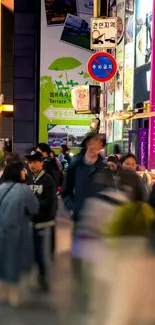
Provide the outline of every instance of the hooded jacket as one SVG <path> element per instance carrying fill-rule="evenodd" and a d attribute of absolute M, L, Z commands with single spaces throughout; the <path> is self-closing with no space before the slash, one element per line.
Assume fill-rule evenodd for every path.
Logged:
<path fill-rule="evenodd" d="M 37 175 L 37 177 L 33 176 L 32 180 L 30 180 L 29 184 L 31 189 L 35 195 L 38 198 L 40 205 L 39 215 L 34 216 L 33 221 L 35 227 L 38 228 L 46 227 L 46 226 L 50 225 L 55 218 L 57 207 L 57 206 L 56 185 L 52 177 L 49 175 L 43 170 Z"/>

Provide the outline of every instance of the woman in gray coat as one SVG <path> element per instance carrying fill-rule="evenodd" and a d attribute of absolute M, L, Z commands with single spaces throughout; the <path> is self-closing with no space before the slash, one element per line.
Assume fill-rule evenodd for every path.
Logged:
<path fill-rule="evenodd" d="M 0 186 L 0 286 L 1 284 L 0 293 L 0 300 L 4 302 L 4 301 L 16 306 L 20 303 L 21 298 L 18 291 L 18 286 L 22 276 L 28 273 L 31 269 L 33 262 L 33 249 L 30 224 L 30 217 L 38 213 L 39 207 L 39 202 L 27 185 L 24 184 L 25 178 L 25 171 L 21 162 L 15 162 L 7 165 L 3 174 L 2 184 Z"/>

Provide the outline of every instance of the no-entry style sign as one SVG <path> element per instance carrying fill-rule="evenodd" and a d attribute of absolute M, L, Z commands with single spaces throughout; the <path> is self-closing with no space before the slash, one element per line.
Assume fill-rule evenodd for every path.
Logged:
<path fill-rule="evenodd" d="M 96 81 L 101 82 L 106 82 L 112 79 L 115 75 L 117 71 L 117 64 L 115 59 L 111 54 L 104 52 L 100 52 L 96 53 L 89 59 L 88 64 L 88 72 L 91 77 Z"/>

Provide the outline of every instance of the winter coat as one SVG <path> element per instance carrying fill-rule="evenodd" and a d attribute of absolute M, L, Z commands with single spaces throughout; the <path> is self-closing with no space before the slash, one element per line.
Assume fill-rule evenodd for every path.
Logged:
<path fill-rule="evenodd" d="M 90 198 L 95 197 L 97 193 L 98 193 L 109 187 L 114 187 L 114 183 L 111 171 L 106 166 L 103 162 L 103 159 L 99 156 L 95 164 L 91 165 L 86 164 L 84 160 L 84 154 L 80 153 L 74 158 L 68 168 L 62 190 L 61 195 L 65 205 L 67 209 L 73 211 L 73 218 L 74 222 L 78 222 L 80 219 L 80 214 L 83 208 L 86 199 Z"/>
<path fill-rule="evenodd" d="M 13 187 L 13 183 L 8 182 L 0 185 L 0 280 L 3 281 L 14 283 L 18 282 L 23 273 L 30 271 L 33 261 L 33 254 L 32 237 L 30 223 L 30 218 L 34 215 L 38 213 L 39 207 L 39 203 L 37 199 L 27 185 L 16 183 Z M 7 192 L 4 198 L 2 196 Z"/>

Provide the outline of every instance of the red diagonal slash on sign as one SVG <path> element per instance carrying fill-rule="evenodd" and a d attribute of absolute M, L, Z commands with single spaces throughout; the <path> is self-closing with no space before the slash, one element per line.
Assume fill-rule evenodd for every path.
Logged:
<path fill-rule="evenodd" d="M 110 71 L 106 69 L 105 71 L 107 74 L 108 75 L 112 74 L 111 73 Z"/>
<path fill-rule="evenodd" d="M 100 64 L 100 62 L 96 59 L 94 59 L 94 61 L 96 64 Z"/>

